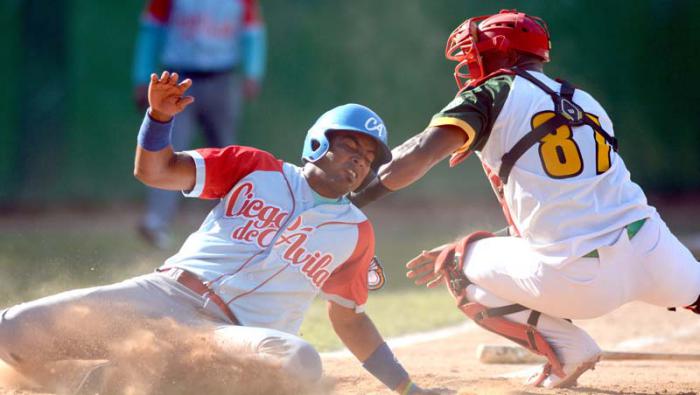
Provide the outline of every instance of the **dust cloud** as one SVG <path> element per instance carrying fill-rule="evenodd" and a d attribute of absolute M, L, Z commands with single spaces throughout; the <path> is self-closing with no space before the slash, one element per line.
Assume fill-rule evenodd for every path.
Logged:
<path fill-rule="evenodd" d="M 42 386 L 35 385 L 6 364 L 0 364 L 0 394 L 36 394 L 38 389 L 55 394 L 74 394 L 81 385 L 90 389 L 89 394 L 114 395 L 216 395 L 220 394 L 259 395 L 326 394 L 331 390 L 329 383 L 303 383 L 285 375 L 274 358 L 264 358 L 248 350 L 232 350 L 228 344 L 225 351 L 214 339 L 212 326 L 191 327 L 182 325 L 169 318 L 147 319 L 124 316 L 119 308 L 99 312 L 87 306 L 73 306 L 52 318 L 60 332 L 48 334 L 33 330 L 27 331 L 27 335 L 35 337 L 38 349 L 49 343 L 52 351 L 40 358 L 25 357 L 19 370 Z M 90 358 L 80 359 L 66 359 L 65 355 L 78 355 Z M 54 362 L 46 363 L 46 358 Z"/>

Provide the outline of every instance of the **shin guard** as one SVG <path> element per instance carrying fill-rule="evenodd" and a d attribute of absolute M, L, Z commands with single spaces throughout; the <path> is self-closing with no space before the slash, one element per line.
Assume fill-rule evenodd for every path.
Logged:
<path fill-rule="evenodd" d="M 526 310 L 526 307 L 516 304 L 493 308 L 488 308 L 478 303 L 468 301 L 466 294 L 466 288 L 470 283 L 463 270 L 465 252 L 470 243 L 485 238 L 495 236 L 489 232 L 475 232 L 456 242 L 446 246 L 437 258 L 435 265 L 435 273 L 443 273 L 447 288 L 456 300 L 458 308 L 478 325 L 491 332 L 498 334 L 547 359 L 552 373 L 562 377 L 565 376 L 562 366 L 555 352 L 542 335 L 535 329 L 540 313 L 533 310 L 527 324 L 516 323 L 505 318 L 503 316 Z"/>
<path fill-rule="evenodd" d="M 496 308 L 488 308 L 478 303 L 471 303 L 461 304 L 457 307 L 482 328 L 504 337 L 533 352 L 546 358 L 551 368 L 551 372 L 561 377 L 565 376 L 562 366 L 556 354 L 544 337 L 536 330 L 536 321 L 539 316 L 538 312 L 532 311 L 528 324 L 522 324 L 511 321 L 502 316 L 528 309 L 523 306 L 515 304 Z"/>

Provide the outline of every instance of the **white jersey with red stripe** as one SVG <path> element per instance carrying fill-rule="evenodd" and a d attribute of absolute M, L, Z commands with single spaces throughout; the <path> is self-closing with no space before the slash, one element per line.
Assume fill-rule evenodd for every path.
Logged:
<path fill-rule="evenodd" d="M 220 200 L 197 231 L 190 235 L 178 253 L 167 260 L 162 268 L 178 267 L 198 275 L 226 302 L 243 325 L 271 328 L 291 333 L 296 333 L 313 298 L 319 293 L 325 298 L 361 313 L 368 297 L 368 268 L 374 255 L 374 236 L 372 226 L 362 212 L 344 198 L 337 201 L 324 200 L 312 190 L 302 173 L 302 168 L 276 159 L 269 153 L 248 147 L 230 146 L 222 149 L 203 149 L 186 152 L 194 159 L 196 166 L 196 185 L 186 196 Z"/>
<path fill-rule="evenodd" d="M 541 257 L 542 262 L 556 266 L 561 266 L 600 247 L 613 244 L 623 227 L 635 221 L 653 216 L 655 209 L 649 205 L 641 188 L 630 180 L 630 174 L 620 156 L 606 143 L 605 138 L 586 125 L 572 128 L 562 126 L 526 151 L 515 164 L 507 182 L 503 187 L 505 208 L 514 228 Z M 531 130 L 554 115 L 554 105 L 550 96 L 527 79 L 511 74 L 494 76 L 477 87 L 462 92 L 446 107 L 432 118 L 430 126 L 451 125 L 461 127 L 470 137 L 466 146 L 456 153 L 475 150 L 488 172 L 498 175 L 503 155 Z M 602 106 L 591 95 L 577 88 L 572 100 L 590 117 L 609 133 L 614 135 L 612 123 Z M 529 72 L 556 92 L 561 85 L 540 72 Z"/>

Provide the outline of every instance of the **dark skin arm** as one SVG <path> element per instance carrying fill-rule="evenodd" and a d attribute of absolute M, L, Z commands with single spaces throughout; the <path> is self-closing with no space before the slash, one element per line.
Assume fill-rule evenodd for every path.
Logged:
<path fill-rule="evenodd" d="M 169 190 L 191 190 L 195 184 L 196 177 L 194 161 L 187 155 L 173 152 L 172 145 L 158 151 L 148 151 L 137 144 L 135 156 L 134 176 L 146 185 L 157 188 Z M 148 91 L 148 100 L 150 105 L 149 114 L 151 118 L 159 122 L 169 122 L 175 115 L 183 110 L 194 101 L 193 97 L 183 95 L 193 82 L 188 79 L 178 83 L 178 73 L 171 74 L 166 71 L 159 77 L 152 73 Z"/>
<path fill-rule="evenodd" d="M 448 125 L 436 127 L 429 127 L 392 150 L 393 157 L 392 161 L 381 168 L 379 174 L 382 184 L 393 191 L 405 188 L 421 178 L 435 165 L 465 144 L 467 135 L 463 130 L 455 126 Z"/>
<path fill-rule="evenodd" d="M 328 315 L 334 330 L 343 343 L 348 349 L 359 361 L 363 362 L 369 358 L 372 354 L 384 341 L 381 335 L 369 317 L 364 313 L 357 313 L 352 309 L 341 306 L 333 302 L 328 302 L 327 306 L 328 310 Z M 426 395 L 437 394 L 437 392 L 416 387 L 410 394 L 424 394 Z M 392 390 L 399 392 L 411 381 L 407 380 Z"/>
<path fill-rule="evenodd" d="M 384 341 L 380 334 L 369 317 L 364 313 L 357 313 L 352 309 L 341 306 L 333 302 L 328 302 L 327 306 L 329 319 L 335 332 L 351 353 L 360 361 L 365 361 Z"/>
<path fill-rule="evenodd" d="M 393 191 L 401 189 L 411 184 L 421 178 L 436 164 L 461 147 L 467 141 L 467 134 L 461 129 L 455 126 L 446 125 L 437 127 L 430 127 L 392 150 L 393 158 L 390 163 L 382 167 L 379 173 L 380 180 L 384 186 Z M 543 60 L 533 56 L 512 51 L 505 57 L 500 53 L 493 52 L 494 56 L 483 56 L 484 68 L 487 73 L 503 68 L 509 68 L 516 65 L 527 70 L 543 71 Z"/>

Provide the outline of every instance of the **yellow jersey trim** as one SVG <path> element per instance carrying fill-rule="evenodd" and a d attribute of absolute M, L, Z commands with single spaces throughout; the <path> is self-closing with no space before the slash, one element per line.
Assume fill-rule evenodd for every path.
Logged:
<path fill-rule="evenodd" d="M 476 133 L 472 126 L 466 122 L 462 120 L 456 118 L 448 117 L 438 117 L 432 119 L 427 127 L 435 127 L 447 125 L 450 125 L 458 127 L 467 134 L 467 140 L 464 145 L 459 148 L 453 152 L 453 155 L 465 152 L 470 148 L 474 141 Z"/>

